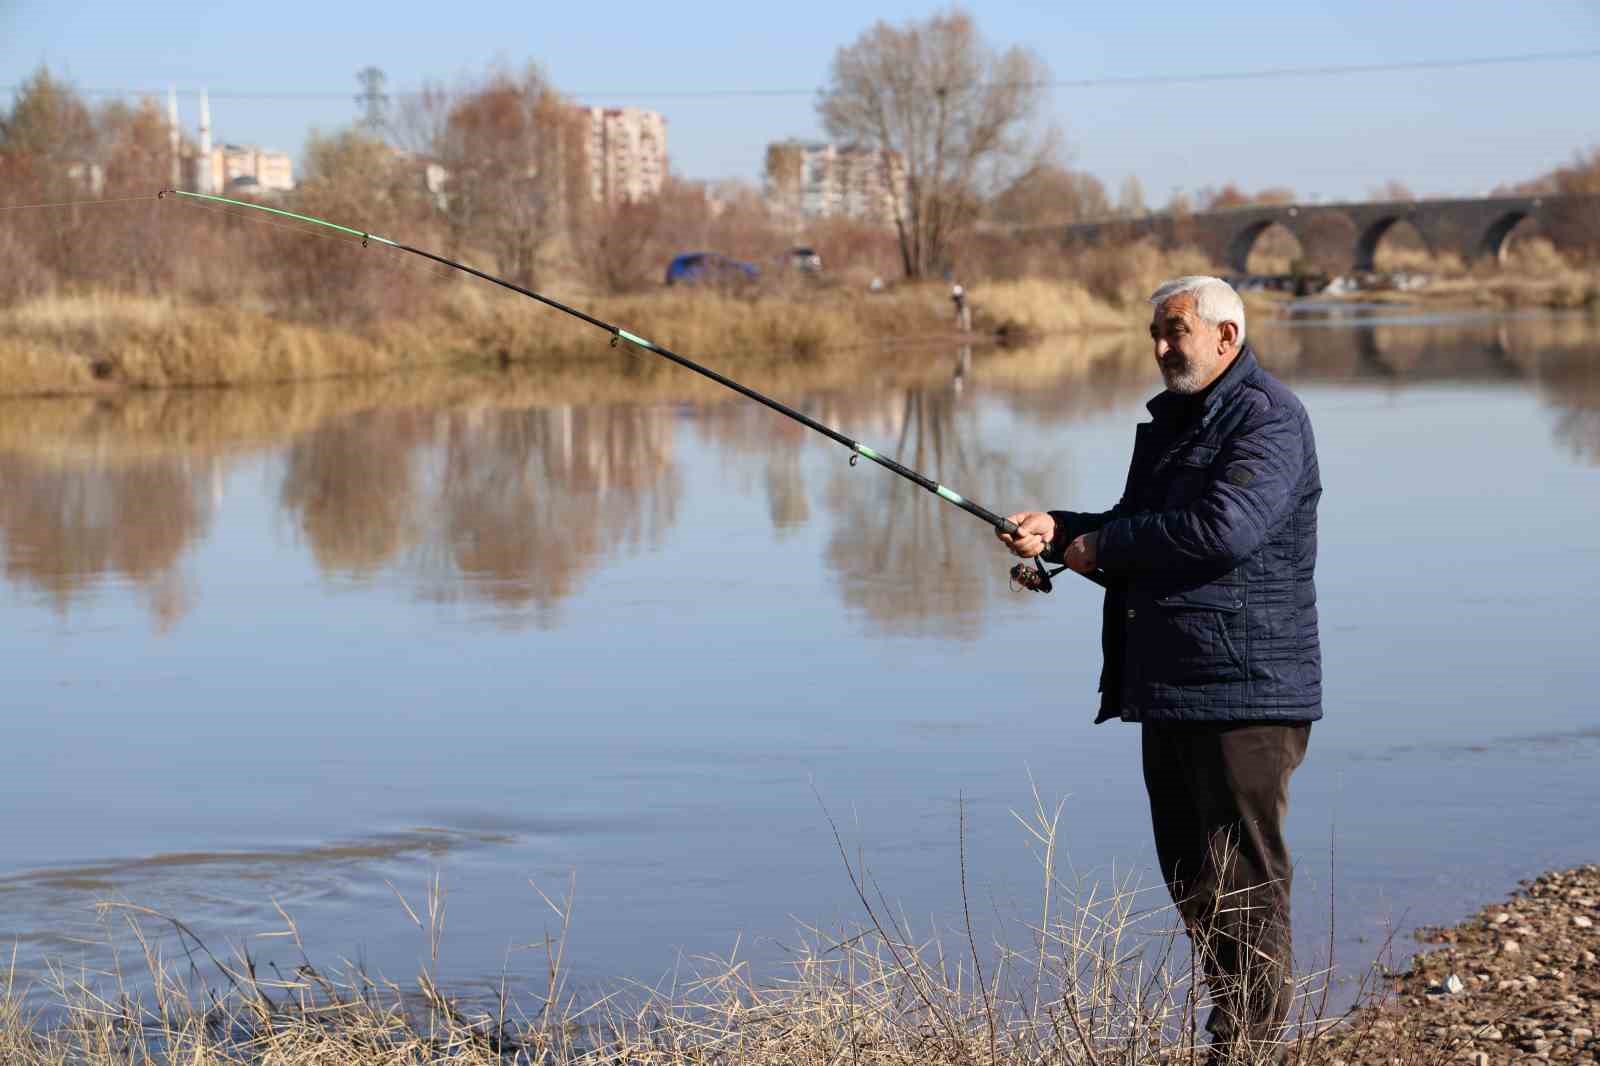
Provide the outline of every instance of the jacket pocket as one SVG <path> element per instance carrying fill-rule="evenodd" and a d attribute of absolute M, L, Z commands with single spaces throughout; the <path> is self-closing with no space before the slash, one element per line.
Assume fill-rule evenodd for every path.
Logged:
<path fill-rule="evenodd" d="M 1247 677 L 1248 663 L 1243 651 L 1245 644 L 1245 591 L 1238 587 L 1207 585 L 1157 598 L 1155 603 L 1162 631 L 1162 642 L 1170 653 L 1175 683 L 1191 682 L 1242 681 Z"/>
<path fill-rule="evenodd" d="M 1164 506 L 1168 508 L 1186 506 L 1202 495 L 1212 480 L 1211 467 L 1219 453 L 1219 447 L 1208 445 L 1193 445 L 1174 457 L 1165 474 Z"/>

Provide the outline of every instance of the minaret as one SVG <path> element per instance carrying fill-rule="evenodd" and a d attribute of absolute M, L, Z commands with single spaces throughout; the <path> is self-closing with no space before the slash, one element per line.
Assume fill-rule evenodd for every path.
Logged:
<path fill-rule="evenodd" d="M 174 85 L 169 84 L 168 103 L 169 133 L 169 143 L 171 154 L 170 183 L 173 188 L 178 188 L 181 183 L 181 166 L 180 153 L 181 143 L 176 89 Z"/>
<path fill-rule="evenodd" d="M 200 155 L 197 170 L 197 191 L 206 194 L 215 194 L 218 190 L 213 187 L 212 154 L 209 105 L 207 89 L 202 88 L 200 94 Z"/>

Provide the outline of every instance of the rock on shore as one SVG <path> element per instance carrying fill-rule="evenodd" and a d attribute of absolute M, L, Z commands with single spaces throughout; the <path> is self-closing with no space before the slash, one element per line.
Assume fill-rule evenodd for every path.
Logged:
<path fill-rule="evenodd" d="M 1600 1064 L 1600 865 L 1587 865 L 1567 871 L 1548 873 L 1527 882 L 1506 902 L 1487 907 L 1453 927 L 1419 929 L 1418 939 L 1442 946 L 1417 955 L 1409 972 L 1394 975 L 1393 997 L 1354 1022 L 1348 1041 L 1336 1040 L 1328 1060 L 1350 1064 L 1409 1062 L 1469 1063 L 1479 1066 L 1517 1063 Z"/>

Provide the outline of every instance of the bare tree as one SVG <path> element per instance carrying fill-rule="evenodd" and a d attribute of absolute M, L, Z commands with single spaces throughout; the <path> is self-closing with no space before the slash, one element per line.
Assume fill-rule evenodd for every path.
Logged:
<path fill-rule="evenodd" d="M 804 185 L 804 147 L 797 142 L 769 144 L 766 152 L 764 176 L 767 197 L 781 215 L 793 225 L 798 226 L 803 215 Z"/>
<path fill-rule="evenodd" d="M 303 178 L 289 200 L 294 210 L 321 217 L 357 220 L 374 233 L 418 235 L 430 219 L 431 209 L 421 165 L 361 128 L 350 128 L 332 135 L 312 134 L 307 141 Z M 334 317 L 366 318 L 414 307 L 434 283 L 429 272 L 394 263 L 391 252 L 378 248 L 365 251 L 348 242 L 308 240 L 301 234 L 284 235 L 281 230 L 260 236 L 276 245 L 271 284 L 280 300 L 303 311 Z"/>
<path fill-rule="evenodd" d="M 835 54 L 827 87 L 819 94 L 818 111 L 829 134 L 836 139 L 872 145 L 884 153 L 884 166 L 893 199 L 905 275 L 920 278 L 946 267 L 952 238 L 972 224 L 985 198 L 1037 160 L 1041 139 L 1032 127 L 1048 72 L 1043 60 L 1020 46 L 997 53 L 983 41 L 971 16 L 956 10 L 896 27 L 880 22 Z"/>
<path fill-rule="evenodd" d="M 1417 198 L 1410 187 L 1398 179 L 1389 179 L 1381 185 L 1369 189 L 1368 198 L 1374 201 L 1412 201 Z"/>
<path fill-rule="evenodd" d="M 993 221 L 1015 225 L 1044 225 L 1099 220 L 1111 215 L 1111 206 L 1103 184 L 1088 172 L 1070 170 L 1056 162 L 1042 162 L 1027 170 L 995 197 L 988 208 Z"/>
<path fill-rule="evenodd" d="M 1547 234 L 1564 250 L 1590 260 L 1600 257 L 1600 207 L 1592 197 L 1600 193 L 1600 145 L 1585 152 L 1578 152 L 1569 166 L 1556 169 L 1552 176 L 1556 190 L 1559 194 L 1589 198 L 1570 201 L 1555 207 L 1544 226 Z"/>
<path fill-rule="evenodd" d="M 1120 217 L 1132 218 L 1144 215 L 1147 211 L 1143 188 L 1137 176 L 1130 174 L 1124 180 L 1120 187 L 1117 203 L 1117 212 Z"/>
<path fill-rule="evenodd" d="M 1292 204 L 1296 199 L 1294 191 L 1286 187 L 1267 187 L 1255 193 L 1246 192 L 1235 183 L 1227 182 L 1219 189 L 1208 187 L 1202 188 L 1196 196 L 1200 211 L 1214 211 L 1246 206 L 1261 205 Z"/>
<path fill-rule="evenodd" d="M 642 200 L 603 201 L 591 205 L 573 231 L 574 246 L 594 281 L 609 292 L 619 293 L 642 287 L 652 279 L 659 280 L 660 264 L 659 244 L 664 217 L 662 196 Z"/>
<path fill-rule="evenodd" d="M 537 268 L 546 244 L 561 232 L 587 198 L 585 121 L 583 114 L 556 92 L 537 70 L 530 68 L 519 78 L 497 73 L 483 86 L 452 102 L 431 153 L 448 173 L 445 185 L 446 212 L 456 244 L 479 244 L 494 256 L 499 272 L 522 285 L 535 285 Z"/>

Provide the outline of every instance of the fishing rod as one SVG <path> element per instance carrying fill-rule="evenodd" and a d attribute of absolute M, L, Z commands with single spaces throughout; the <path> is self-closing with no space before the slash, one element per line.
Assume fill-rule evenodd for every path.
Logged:
<path fill-rule="evenodd" d="M 301 213 L 225 197 L 170 188 L 159 191 L 156 198 L 164 199 L 168 193 L 195 201 L 208 201 L 267 213 L 323 227 L 360 239 L 363 248 L 373 241 L 464 272 L 530 298 L 590 324 L 610 334 L 613 348 L 620 340 L 671 361 L 790 418 L 851 450 L 850 465 L 854 466 L 859 456 L 866 458 L 981 519 L 1000 533 L 1015 534 L 1020 530 L 1017 524 L 965 498 L 955 491 L 784 404 L 647 339 L 538 292 L 441 255 L 396 240 Z M 1029 570 L 1026 563 L 1015 564 L 1011 572 L 1012 581 L 1025 589 L 1046 593 L 1052 590 L 1052 578 L 1066 568 L 1048 569 L 1041 557 L 1034 557 L 1035 569 Z M 1106 579 L 1096 574 L 1084 575 L 1102 586 Z"/>

